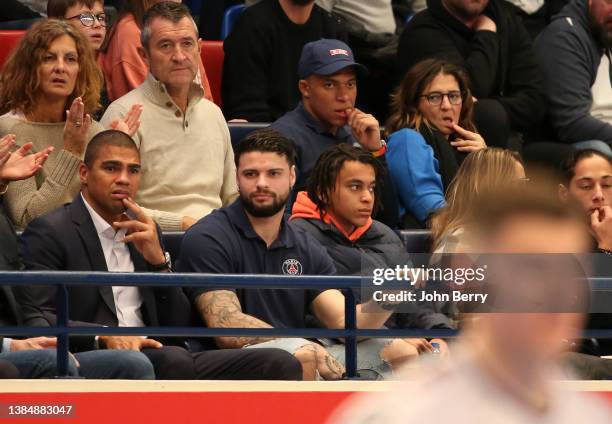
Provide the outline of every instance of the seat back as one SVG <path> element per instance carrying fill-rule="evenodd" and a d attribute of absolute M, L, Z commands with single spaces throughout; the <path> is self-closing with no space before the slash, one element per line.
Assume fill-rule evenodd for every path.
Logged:
<path fill-rule="evenodd" d="M 228 125 L 231 137 L 232 146 L 235 147 L 243 139 L 250 133 L 255 130 L 268 127 L 271 124 L 267 123 L 229 123 Z"/>
<path fill-rule="evenodd" d="M 0 72 L 4 64 L 12 52 L 16 47 L 25 33 L 25 30 L 0 30 Z"/>
<path fill-rule="evenodd" d="M 203 40 L 201 43 L 201 58 L 208 78 L 214 102 L 220 107 L 222 107 L 221 88 L 224 58 L 223 41 L 217 41 Z"/>
<path fill-rule="evenodd" d="M 183 0 L 183 4 L 185 4 L 189 9 L 193 17 L 194 16 L 200 16 L 202 8 L 202 5 L 203 1 L 201 0 Z"/>
<path fill-rule="evenodd" d="M 163 232 L 162 236 L 162 240 L 166 251 L 169 252 L 173 263 L 175 263 L 179 257 L 180 253 L 182 240 L 185 232 L 179 231 L 173 231 L 171 232 Z"/>
<path fill-rule="evenodd" d="M 428 230 L 402 230 L 398 233 L 403 242 L 405 246 L 407 251 L 411 253 L 429 253 L 431 250 L 431 232 Z"/>
<path fill-rule="evenodd" d="M 225 40 L 231 31 L 235 23 L 240 16 L 247 7 L 243 4 L 239 4 L 227 8 L 224 14 L 221 27 L 221 40 Z"/>

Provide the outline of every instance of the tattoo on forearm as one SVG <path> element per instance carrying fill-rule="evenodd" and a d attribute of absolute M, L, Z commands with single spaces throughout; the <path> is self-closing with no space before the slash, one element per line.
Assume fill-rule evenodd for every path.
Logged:
<path fill-rule="evenodd" d="M 329 371 L 334 377 L 334 379 L 341 379 L 344 372 L 344 368 L 334 357 L 329 354 L 328 353 L 325 357 L 325 365 Z"/>
<path fill-rule="evenodd" d="M 196 302 L 201 315 L 208 326 L 212 328 L 272 328 L 267 323 L 249 315 L 243 313 L 240 303 L 235 293 L 228 291 L 219 290 L 217 291 L 209 292 L 199 296 Z M 223 337 L 222 339 L 229 341 L 236 347 L 241 347 L 248 344 L 256 344 L 271 340 L 274 338 L 254 337 Z"/>

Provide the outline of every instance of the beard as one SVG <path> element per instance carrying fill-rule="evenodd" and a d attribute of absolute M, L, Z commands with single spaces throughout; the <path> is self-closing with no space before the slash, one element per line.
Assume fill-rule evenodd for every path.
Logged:
<path fill-rule="evenodd" d="M 612 32 L 605 29 L 604 25 L 599 25 L 591 24 L 591 28 L 596 38 L 599 42 L 604 48 L 608 48 L 612 47 Z"/>
<path fill-rule="evenodd" d="M 275 215 L 279 212 L 284 209 L 290 192 L 290 189 L 284 196 L 280 196 L 276 193 L 268 191 L 256 191 L 249 195 L 244 195 L 240 192 L 240 198 L 243 204 L 244 209 L 252 216 L 258 218 L 267 218 Z M 274 196 L 271 204 L 263 206 L 258 206 L 251 200 L 251 196 L 264 193 Z"/>

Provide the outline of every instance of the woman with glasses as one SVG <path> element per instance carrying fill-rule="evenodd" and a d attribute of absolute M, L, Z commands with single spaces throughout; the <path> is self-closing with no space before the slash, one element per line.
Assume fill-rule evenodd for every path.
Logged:
<path fill-rule="evenodd" d="M 114 101 L 139 86 L 145 79 L 148 73 L 148 67 L 138 50 L 141 46 L 140 39 L 144 15 L 151 6 L 166 0 L 125 0 L 117 21 L 111 29 L 106 43 L 102 46 L 99 61 L 103 70 L 110 101 Z M 212 95 L 201 58 L 199 64 L 199 71 L 195 79 L 201 85 L 208 100 L 212 101 Z M 181 0 L 170 0 L 180 4 Z"/>
<path fill-rule="evenodd" d="M 80 188 L 78 171 L 88 140 L 104 128 L 97 122 L 92 120 L 91 114 L 98 109 L 102 77 L 87 39 L 69 23 L 55 19 L 48 19 L 36 23 L 25 35 L 4 66 L 0 77 L 0 137 L 10 134 L 17 145 L 32 143 L 32 153 L 47 151 L 50 155 L 36 176 L 10 183 L 4 197 L 9 216 L 15 225 L 22 228 L 33 219 L 72 200 Z M 115 120 L 108 126 L 132 134 L 138 129 L 140 112 L 139 107 L 133 107 L 123 120 Z"/>
<path fill-rule="evenodd" d="M 445 205 L 444 192 L 454 177 L 460 164 L 468 153 L 486 148 L 485 141 L 477 132 L 472 119 L 473 107 L 473 99 L 469 90 L 467 78 L 463 70 L 451 63 L 436 59 L 428 59 L 417 64 L 407 72 L 397 91 L 392 98 L 391 115 L 386 124 L 386 133 L 388 137 L 388 150 L 386 157 L 391 177 L 398 191 L 402 228 L 420 228 L 424 227 L 430 214 Z"/>

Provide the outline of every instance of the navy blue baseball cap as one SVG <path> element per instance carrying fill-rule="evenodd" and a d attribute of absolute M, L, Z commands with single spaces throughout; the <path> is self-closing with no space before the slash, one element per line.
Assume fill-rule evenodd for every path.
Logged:
<path fill-rule="evenodd" d="M 367 68 L 354 60 L 353 52 L 348 45 L 341 41 L 333 39 L 321 39 L 316 41 L 310 42 L 304 45 L 298 65 L 298 78 L 303 79 L 311 75 L 331 75 L 347 67 L 354 67 L 356 72 L 360 76 L 365 76 L 368 72 Z"/>

